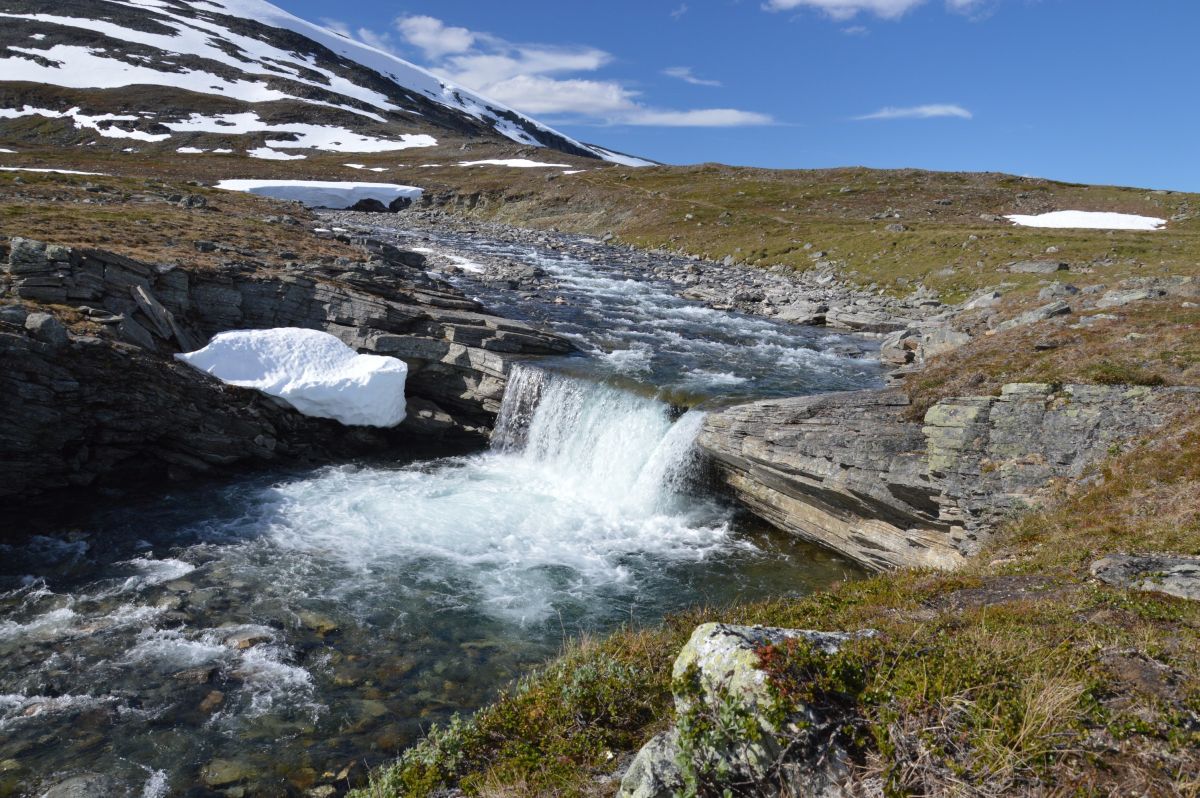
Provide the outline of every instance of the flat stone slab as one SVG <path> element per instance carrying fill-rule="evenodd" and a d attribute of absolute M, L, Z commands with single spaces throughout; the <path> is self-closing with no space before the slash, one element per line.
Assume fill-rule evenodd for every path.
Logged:
<path fill-rule="evenodd" d="M 1166 594 L 1180 598 L 1200 601 L 1200 557 L 1191 557 L 1156 555 L 1113 555 L 1094 562 L 1090 569 L 1092 575 L 1101 581 L 1112 586 Z"/>

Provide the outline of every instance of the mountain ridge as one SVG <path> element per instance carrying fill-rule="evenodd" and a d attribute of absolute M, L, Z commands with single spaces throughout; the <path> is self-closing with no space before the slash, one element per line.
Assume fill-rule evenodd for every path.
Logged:
<path fill-rule="evenodd" d="M 0 0 L 0 67 L 0 131 L 27 137 L 35 127 L 44 141 L 44 120 L 69 120 L 75 130 L 91 130 L 100 135 L 89 145 L 113 145 L 126 138 L 133 142 L 194 144 L 198 133 L 231 151 L 242 145 L 250 156 L 276 160 L 300 159 L 305 150 L 352 153 L 394 151 L 436 145 L 442 137 L 508 142 L 631 166 L 650 163 L 578 141 L 508 107 L 449 82 L 395 56 L 297 17 L 261 0 Z"/>

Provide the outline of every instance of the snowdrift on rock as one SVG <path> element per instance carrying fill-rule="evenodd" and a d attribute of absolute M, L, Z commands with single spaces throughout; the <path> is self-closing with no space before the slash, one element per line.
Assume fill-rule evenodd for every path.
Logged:
<path fill-rule="evenodd" d="M 405 388 L 407 369 L 405 362 L 389 357 L 358 354 L 334 336 L 320 331 L 295 328 L 266 329 L 219 333 L 202 350 L 174 356 L 179 360 L 230 385 L 253 389 L 284 400 L 302 414 L 319 418 L 332 419 L 351 426 L 396 427 L 406 416 Z"/>

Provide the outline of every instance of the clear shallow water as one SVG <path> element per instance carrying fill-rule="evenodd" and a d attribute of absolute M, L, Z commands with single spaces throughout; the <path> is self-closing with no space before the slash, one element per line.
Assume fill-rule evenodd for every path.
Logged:
<path fill-rule="evenodd" d="M 680 412 L 654 396 L 655 364 L 633 382 L 621 362 L 592 357 L 553 370 L 521 366 L 513 373 L 491 452 L 427 462 L 344 465 L 307 473 L 268 475 L 96 514 L 78 527 L 0 550 L 0 793 L 31 794 L 77 773 L 107 773 L 118 781 L 114 795 L 299 795 L 315 784 L 349 785 L 411 743 L 429 724 L 481 705 L 498 687 L 555 653 L 568 635 L 654 621 L 675 608 L 811 590 L 858 573 L 833 555 L 778 537 L 705 494 L 692 447 L 702 411 Z M 723 366 L 759 386 L 769 385 L 767 360 L 736 358 L 737 345 L 727 345 Z M 697 396 L 712 399 L 726 380 L 709 380 Z"/>

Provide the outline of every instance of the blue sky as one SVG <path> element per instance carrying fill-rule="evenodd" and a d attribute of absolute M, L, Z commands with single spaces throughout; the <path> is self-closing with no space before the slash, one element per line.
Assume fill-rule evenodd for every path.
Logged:
<path fill-rule="evenodd" d="M 1200 20 L 1199 0 L 608 0 L 602 3 L 537 0 L 366 0 L 338 5 L 322 0 L 274 0 L 299 16 L 340 28 L 528 113 L 580 139 L 670 163 L 720 162 L 785 169 L 853 165 L 1009 172 L 1068 180 L 1200 191 L 1200 62 L 1196 57 Z"/>

